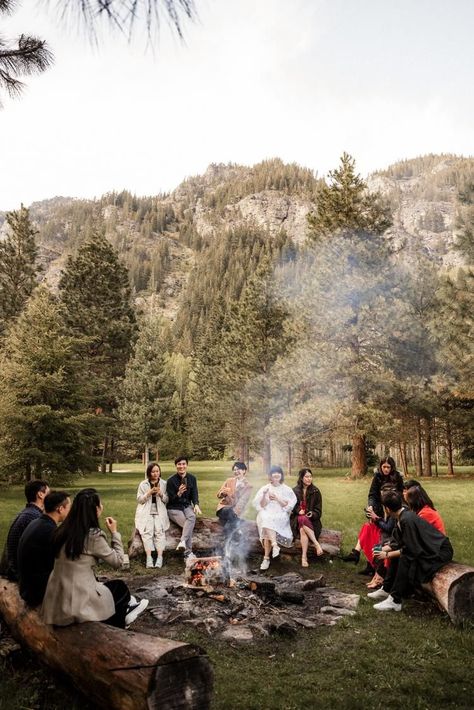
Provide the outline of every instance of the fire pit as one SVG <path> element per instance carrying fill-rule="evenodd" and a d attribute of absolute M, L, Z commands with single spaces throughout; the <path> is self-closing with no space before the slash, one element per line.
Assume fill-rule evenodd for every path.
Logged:
<path fill-rule="evenodd" d="M 256 640 L 275 633 L 293 636 L 303 629 L 313 629 L 319 626 L 333 625 L 345 616 L 355 614 L 359 599 L 358 595 L 343 593 L 336 589 L 326 586 L 323 575 L 310 579 L 304 579 L 298 572 L 274 577 L 264 576 L 256 571 L 248 571 L 244 574 L 232 570 L 228 559 L 219 557 L 205 557 L 191 560 L 185 569 L 185 577 L 161 575 L 155 579 L 146 578 L 146 586 L 141 586 L 137 578 L 131 586 L 133 591 L 143 593 L 150 599 L 149 614 L 141 616 L 139 621 L 140 629 L 149 633 L 158 632 L 160 636 L 175 638 L 175 634 L 191 626 L 210 635 L 238 641 Z"/>
<path fill-rule="evenodd" d="M 229 561 L 225 558 L 217 556 L 205 557 L 194 559 L 186 565 L 185 577 L 187 584 L 196 587 L 203 587 L 223 585 L 229 585 L 230 579 Z"/>

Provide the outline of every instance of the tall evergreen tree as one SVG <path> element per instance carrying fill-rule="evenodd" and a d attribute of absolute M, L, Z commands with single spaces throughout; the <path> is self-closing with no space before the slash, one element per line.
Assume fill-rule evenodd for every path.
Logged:
<path fill-rule="evenodd" d="M 369 193 L 366 182 L 355 171 L 355 161 L 349 154 L 344 153 L 341 158 L 341 165 L 336 169 L 329 172 L 329 184 L 323 183 L 317 193 L 317 212 L 309 215 L 308 220 L 310 227 L 310 236 L 313 241 L 331 237 L 338 232 L 363 231 L 376 234 L 383 234 L 391 224 L 390 210 L 378 193 Z"/>
<path fill-rule="evenodd" d="M 221 370 L 218 376 L 219 390 L 222 396 L 222 412 L 225 416 L 226 429 L 229 440 L 237 443 L 240 455 L 247 459 L 251 445 L 263 452 L 263 465 L 267 470 L 271 462 L 270 421 L 281 404 L 280 396 L 273 379 L 273 369 L 278 357 L 289 350 L 293 344 L 293 334 L 287 328 L 288 311 L 277 290 L 273 263 L 268 258 L 260 264 L 240 299 L 231 311 L 221 347 Z"/>
<path fill-rule="evenodd" d="M 90 455 L 92 435 L 98 420 L 87 408 L 87 382 L 84 362 L 77 356 L 77 342 L 66 326 L 57 300 L 45 287 L 38 287 L 23 312 L 9 330 L 5 339 L 0 368 L 0 467 L 15 481 L 28 480 L 33 477 L 44 478 L 63 484 L 72 473 L 89 470 L 93 462 Z"/>
<path fill-rule="evenodd" d="M 382 355 L 389 351 L 389 339 L 383 335 L 388 333 L 394 298 L 394 277 L 390 264 L 388 244 L 383 234 L 390 224 L 389 214 L 379 195 L 369 193 L 365 182 L 355 172 L 355 161 L 346 153 L 342 156 L 340 168 L 330 173 L 330 184 L 322 187 L 319 193 L 316 213 L 308 217 L 310 238 L 315 244 L 316 251 L 313 266 L 309 269 L 301 302 L 310 308 L 309 316 L 315 341 L 314 351 L 316 379 L 325 384 L 324 400 L 327 396 L 327 388 L 333 388 L 332 409 L 341 423 L 340 406 L 344 403 L 346 426 L 352 429 L 352 476 L 357 477 L 366 472 L 365 435 L 373 420 L 373 390 L 387 380 L 388 374 Z"/>
<path fill-rule="evenodd" d="M 6 239 L 0 242 L 0 335 L 4 330 L 10 321 L 19 315 L 36 284 L 38 268 L 37 263 L 37 248 L 35 238 L 38 232 L 33 226 L 31 222 L 28 209 L 21 205 L 20 210 L 8 212 L 5 217 L 9 228 Z"/>
<path fill-rule="evenodd" d="M 124 379 L 120 387 L 118 416 L 120 420 L 122 437 L 145 451 L 145 464 L 147 460 L 149 446 L 157 447 L 163 435 L 163 430 L 167 421 L 170 404 L 171 390 L 165 371 L 167 356 L 163 341 L 163 325 L 160 319 L 151 314 L 144 319 L 131 357 L 126 367 Z"/>
<path fill-rule="evenodd" d="M 72 333 L 84 338 L 81 353 L 88 363 L 91 381 L 91 406 L 110 418 L 115 413 L 119 382 L 123 378 L 135 337 L 136 321 L 131 301 L 131 293 L 127 269 L 120 263 L 115 251 L 102 234 L 94 232 L 80 247 L 76 255 L 69 257 L 65 270 L 59 282 L 60 297 L 64 307 L 67 321 Z M 104 441 L 102 467 L 105 472 L 105 458 L 108 445 L 112 445 L 114 432 L 112 428 Z"/>

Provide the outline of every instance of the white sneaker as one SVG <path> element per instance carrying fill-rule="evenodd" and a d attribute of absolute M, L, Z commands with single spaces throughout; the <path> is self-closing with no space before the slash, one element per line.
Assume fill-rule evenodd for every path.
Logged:
<path fill-rule="evenodd" d="M 280 547 L 276 544 L 275 543 L 272 547 L 272 557 L 275 558 L 279 556 L 280 554 Z"/>
<path fill-rule="evenodd" d="M 176 548 L 176 550 L 184 550 L 186 549 L 186 545 L 184 541 L 182 540 L 181 539 Z"/>
<path fill-rule="evenodd" d="M 148 599 L 142 599 L 139 603 L 133 606 L 129 605 L 127 613 L 125 619 L 125 628 L 128 628 L 138 617 L 144 610 L 148 607 L 149 601 Z"/>
<path fill-rule="evenodd" d="M 402 607 L 401 603 L 396 603 L 390 595 L 385 600 L 374 605 L 374 609 L 381 611 L 393 610 L 394 611 L 401 611 Z"/>
<path fill-rule="evenodd" d="M 129 607 L 130 607 L 134 606 L 138 604 L 138 601 L 134 595 L 132 595 L 130 596 L 130 600 L 128 606 Z"/>
<path fill-rule="evenodd" d="M 269 568 L 270 564 L 270 559 L 268 558 L 264 558 L 260 566 L 260 570 L 266 570 Z"/>
<path fill-rule="evenodd" d="M 146 563 L 146 568 L 153 568 L 154 566 L 153 560 L 152 556 L 147 556 Z"/>
<path fill-rule="evenodd" d="M 382 589 L 384 588 L 381 588 L 377 590 L 369 593 L 367 595 L 368 598 L 380 601 L 383 600 L 387 599 L 389 595 L 390 594 Z"/>
<path fill-rule="evenodd" d="M 156 560 L 156 562 L 155 566 L 159 568 L 162 568 L 163 564 L 163 558 L 162 556 L 158 556 Z"/>

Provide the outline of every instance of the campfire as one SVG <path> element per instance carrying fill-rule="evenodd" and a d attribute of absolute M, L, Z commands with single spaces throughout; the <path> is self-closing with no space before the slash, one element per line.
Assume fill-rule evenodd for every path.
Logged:
<path fill-rule="evenodd" d="M 229 565 L 228 560 L 219 556 L 212 557 L 203 557 L 198 559 L 194 559 L 191 563 L 186 566 L 185 578 L 188 584 L 194 587 L 205 587 L 221 585 L 228 585 L 230 581 Z"/>
<path fill-rule="evenodd" d="M 180 626 L 183 631 L 186 626 L 192 626 L 212 636 L 218 635 L 225 639 L 244 641 L 266 637 L 274 633 L 295 636 L 303 629 L 309 629 L 334 624 L 345 616 L 354 614 L 359 600 L 358 595 L 343 593 L 336 589 L 325 586 L 324 578 L 321 574 L 312 579 L 304 579 L 299 573 L 289 573 L 277 577 L 263 576 L 256 570 L 247 570 L 244 574 L 232 568 L 229 559 L 218 557 L 193 558 L 186 567 L 184 579 L 176 576 L 161 576 L 156 580 L 147 580 L 147 586 L 139 588 L 150 600 L 150 616 L 154 618 L 153 628 L 158 629 L 160 635 L 173 637 L 173 627 Z"/>

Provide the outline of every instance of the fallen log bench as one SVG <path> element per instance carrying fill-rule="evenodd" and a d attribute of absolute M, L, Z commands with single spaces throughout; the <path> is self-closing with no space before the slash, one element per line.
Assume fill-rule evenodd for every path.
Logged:
<path fill-rule="evenodd" d="M 213 671 L 207 655 L 198 646 L 116 628 L 100 622 L 88 622 L 64 627 L 48 626 L 42 622 L 37 611 L 26 606 L 21 598 L 16 584 L 0 577 L 0 612 L 14 638 L 37 654 L 40 660 L 52 668 L 68 675 L 76 686 L 99 707 L 109 710 L 207 710 L 210 706 L 213 683 Z"/>
<path fill-rule="evenodd" d="M 474 567 L 454 562 L 451 562 L 440 568 L 431 581 L 422 585 L 422 589 L 435 599 L 441 609 L 447 612 L 452 622 L 457 625 L 473 620 L 474 616 Z"/>
<path fill-rule="evenodd" d="M 213 553 L 223 542 L 222 526 L 217 518 L 197 517 L 193 535 L 193 551 L 198 552 Z M 248 554 L 262 554 L 262 548 L 258 534 L 256 522 L 244 520 L 241 527 L 242 535 Z M 326 554 L 330 556 L 336 556 L 340 554 L 342 535 L 340 531 L 323 528 L 319 540 L 321 546 Z M 181 528 L 174 523 L 170 521 L 170 527 L 166 533 L 166 550 L 175 550 L 181 536 Z M 133 537 L 129 544 L 128 551 L 129 557 L 133 558 L 143 553 L 143 546 L 139 532 L 135 530 Z M 301 555 L 301 545 L 299 540 L 295 540 L 290 548 L 281 548 L 281 554 Z M 315 554 L 311 546 L 308 551 L 309 555 Z"/>

